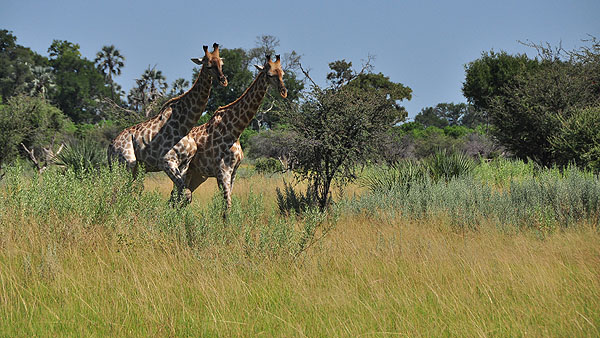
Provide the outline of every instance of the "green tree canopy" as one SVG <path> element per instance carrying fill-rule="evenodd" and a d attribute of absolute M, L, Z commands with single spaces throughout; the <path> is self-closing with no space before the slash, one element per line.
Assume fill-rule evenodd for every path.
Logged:
<path fill-rule="evenodd" d="M 124 66 L 125 57 L 121 53 L 113 44 L 109 46 L 103 46 L 101 51 L 98 52 L 94 61 L 99 69 L 106 77 L 107 82 L 111 85 L 111 97 L 114 102 L 115 86 L 113 76 L 117 76 L 121 74 L 121 70 Z M 118 95 L 121 93 L 117 92 L 115 93 Z"/>
<path fill-rule="evenodd" d="M 66 41 L 54 40 L 48 50 L 50 57 L 50 64 L 54 70 L 56 85 L 56 93 L 53 99 L 61 110 L 76 123 L 88 122 L 92 122 L 99 119 L 97 108 L 97 100 L 110 95 L 110 90 L 107 86 L 103 74 L 95 67 L 94 63 L 82 57 L 79 50 L 80 46 L 76 44 Z"/>
<path fill-rule="evenodd" d="M 573 128 L 584 125 L 579 121 L 591 121 L 588 117 L 598 110 L 586 110 L 586 108 L 597 106 L 600 101 L 600 87 L 597 83 L 600 71 L 600 45 L 595 39 L 591 41 L 592 46 L 566 53 L 560 49 L 554 51 L 542 46 L 537 46 L 541 60 L 535 71 L 526 72 L 517 76 L 504 87 L 501 94 L 497 96 L 490 102 L 489 109 L 490 118 L 493 125 L 492 131 L 497 139 L 515 155 L 523 159 L 530 158 L 545 166 L 557 163 L 568 163 L 571 159 L 576 160 L 577 154 L 557 150 L 552 141 L 554 136 L 564 134 L 561 130 L 567 126 L 572 129 L 567 135 L 580 135 Z M 574 116 L 585 113 L 587 118 L 568 122 Z M 569 149 L 567 145 L 562 144 L 561 149 Z M 586 139 L 586 137 L 577 137 L 577 139 Z"/>
<path fill-rule="evenodd" d="M 426 127 L 434 126 L 439 128 L 443 128 L 447 126 L 464 126 L 469 128 L 473 128 L 484 122 L 479 114 L 475 110 L 472 105 L 463 103 L 456 104 L 454 103 L 440 103 L 433 107 L 427 107 L 422 109 L 415 117 L 415 122 L 419 122 Z"/>
<path fill-rule="evenodd" d="M 17 39 L 10 31 L 3 29 L 0 32 L 0 97 L 6 100 L 14 95 L 26 92 L 30 82 L 34 79 L 34 75 L 32 71 L 36 66 L 47 66 L 47 60 L 43 57 L 27 48 L 16 43 Z"/>
<path fill-rule="evenodd" d="M 467 64 L 465 67 L 466 74 L 462 89 L 464 95 L 467 99 L 478 111 L 487 112 L 494 98 L 504 93 L 505 86 L 507 85 L 517 77 L 533 72 L 540 67 L 540 63 L 536 60 L 529 59 L 525 54 L 510 55 L 505 52 L 496 53 L 493 50 L 489 52 L 484 52 L 480 58 Z"/>
<path fill-rule="evenodd" d="M 0 149 L 0 164 L 12 161 L 22 150 L 20 144 L 22 143 L 29 149 L 35 150 L 59 142 L 63 137 L 68 121 L 59 109 L 51 105 L 41 97 L 30 97 L 22 95 L 18 95 L 10 98 L 6 105 L 0 105 Z"/>

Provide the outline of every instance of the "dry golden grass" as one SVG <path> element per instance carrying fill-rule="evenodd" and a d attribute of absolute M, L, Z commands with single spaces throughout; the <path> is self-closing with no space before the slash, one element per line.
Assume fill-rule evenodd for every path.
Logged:
<path fill-rule="evenodd" d="M 0 216 L 0 336 L 259 336 L 320 336 L 397 335 L 420 336 L 600 336 L 600 236 L 595 228 L 583 225 L 577 230 L 558 231 L 542 240 L 527 232 L 508 235 L 484 226 L 479 231 L 455 232 L 442 217 L 421 222 L 360 215 L 342 215 L 332 231 L 296 259 L 286 256 L 247 257 L 240 242 L 223 243 L 198 249 L 189 246 L 174 235 L 145 231 L 142 218 L 116 229 L 81 226 L 76 218 L 66 220 L 51 214 L 46 219 L 6 213 Z M 254 177 L 237 181 L 234 195 L 243 200 L 252 192 L 265 194 L 265 204 L 274 203 L 275 186 L 282 179 Z M 210 201 L 217 189 L 212 178 L 194 194 L 194 208 Z M 146 179 L 146 189 L 169 196 L 171 186 L 161 177 Z M 77 235 L 59 239 L 48 230 L 48 225 L 66 221 Z"/>

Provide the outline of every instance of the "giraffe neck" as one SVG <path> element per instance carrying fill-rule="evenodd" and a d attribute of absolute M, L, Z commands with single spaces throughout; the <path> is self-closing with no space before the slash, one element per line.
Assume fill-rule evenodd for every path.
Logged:
<path fill-rule="evenodd" d="M 235 101 L 230 104 L 219 109 L 216 115 L 220 115 L 224 126 L 226 126 L 228 134 L 232 137 L 233 140 L 237 140 L 246 127 L 250 124 L 262 102 L 268 88 L 268 80 L 266 74 L 262 72 L 260 72 L 254 81 L 242 95 Z"/>
<path fill-rule="evenodd" d="M 185 93 L 168 101 L 164 107 L 170 106 L 172 109 L 172 114 L 166 119 L 173 124 L 179 124 L 173 127 L 175 131 L 185 135 L 195 126 L 205 110 L 210 93 L 212 84 L 212 77 L 209 72 L 203 66 L 193 86 Z M 168 110 L 163 108 L 163 112 Z"/>

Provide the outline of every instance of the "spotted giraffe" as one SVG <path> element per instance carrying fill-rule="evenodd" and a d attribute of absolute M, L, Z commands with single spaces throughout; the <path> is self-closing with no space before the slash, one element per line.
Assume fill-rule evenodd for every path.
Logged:
<path fill-rule="evenodd" d="M 238 138 L 254 117 L 265 95 L 270 84 L 276 87 L 283 98 L 287 98 L 287 90 L 282 79 L 284 72 L 281 67 L 280 57 L 278 54 L 274 63 L 268 55 L 263 66 L 256 66 L 259 71 L 254 81 L 238 99 L 227 105 L 219 108 L 208 122 L 200 126 L 194 127 L 183 141 L 191 149 L 196 149 L 185 178 L 186 186 L 192 192 L 209 177 L 216 177 L 218 184 L 224 195 L 227 209 L 231 206 L 231 193 L 236 172 L 244 155 Z"/>
<path fill-rule="evenodd" d="M 179 96 L 171 99 L 165 103 L 157 115 L 146 121 L 123 130 L 112 142 L 108 148 L 109 165 L 115 158 L 120 162 L 126 164 L 136 177 L 138 164 L 144 163 L 146 171 L 152 172 L 159 171 L 164 171 L 173 182 L 177 190 L 178 196 L 184 195 L 191 200 L 191 192 L 185 189 L 184 175 L 188 169 L 191 158 L 190 154 L 195 153 L 195 143 L 181 143 L 181 141 L 197 123 L 204 111 L 210 94 L 213 78 L 217 78 L 221 86 L 227 86 L 227 79 L 222 71 L 223 62 L 219 55 L 219 46 L 215 42 L 212 53 L 208 51 L 208 46 L 202 46 L 205 54 L 203 58 L 192 58 L 193 62 L 202 66 L 199 75 L 191 89 Z"/>

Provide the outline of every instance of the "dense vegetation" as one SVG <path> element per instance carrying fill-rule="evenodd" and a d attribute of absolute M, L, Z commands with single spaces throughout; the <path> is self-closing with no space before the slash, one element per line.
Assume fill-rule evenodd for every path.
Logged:
<path fill-rule="evenodd" d="M 1 335 L 183 335 L 212 334 L 239 335 L 351 335 L 385 332 L 467 335 L 474 332 L 514 335 L 526 332 L 536 335 L 595 335 L 600 321 L 598 230 L 600 182 L 596 176 L 573 167 L 567 170 L 545 169 L 519 161 L 495 160 L 440 179 L 429 173 L 440 164 L 413 164 L 421 174 L 407 174 L 407 165 L 368 169 L 359 180 L 369 191 L 350 186 L 327 213 L 310 211 L 301 216 L 281 216 L 272 191 L 281 184 L 281 176 L 261 176 L 247 168 L 240 177 L 229 218 L 223 222 L 220 211 L 221 200 L 214 183 L 199 192 L 190 208 L 171 208 L 167 202 L 171 187 L 163 174 L 145 178 L 146 189 L 123 170 L 79 174 L 51 168 L 42 174 L 11 166 L 0 186 L 0 301 Z M 385 186 L 366 178 L 392 177 Z"/>
<path fill-rule="evenodd" d="M 278 335 L 317 336 L 406 334 L 410 335 L 595 336 L 600 326 L 600 254 L 598 224 L 600 213 L 600 44 L 592 37 L 585 46 L 570 52 L 537 45 L 538 58 L 489 51 L 467 65 L 463 91 L 469 103 L 438 103 L 424 109 L 409 123 L 401 101 L 411 99 L 412 89 L 372 70 L 371 58 L 357 70 L 346 60 L 331 61 L 326 86 L 317 86 L 294 51 L 284 54 L 288 100 L 269 94 L 240 141 L 250 159 L 239 169 L 232 207 L 226 219 L 222 219 L 222 200 L 212 179 L 201 186 L 189 207 L 172 207 L 168 202 L 171 182 L 161 173 L 133 178 L 123 167 L 106 168 L 105 145 L 123 128 L 154 115 L 165 100 L 186 90 L 192 82 L 178 78 L 169 86 L 161 70 L 149 67 L 126 94 L 116 81 L 127 60 L 115 46 L 104 46 L 92 62 L 81 56 L 77 43 L 55 40 L 44 57 L 19 44 L 11 32 L 0 30 L 0 336 L 70 335 L 103 336 Z M 253 79 L 251 64 L 279 46 L 276 37 L 261 36 L 253 49 L 222 48 L 229 86 L 214 88 L 202 124 L 214 109 L 239 97 Z"/>

